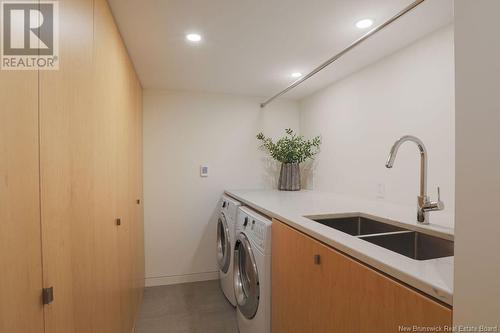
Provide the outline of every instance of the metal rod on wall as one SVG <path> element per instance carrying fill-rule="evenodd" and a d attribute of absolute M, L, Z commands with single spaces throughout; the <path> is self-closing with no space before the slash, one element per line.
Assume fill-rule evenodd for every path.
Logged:
<path fill-rule="evenodd" d="M 374 28 L 352 43 L 347 47 L 314 69 L 309 73 L 303 77 L 297 80 L 280 92 L 276 94 L 259 105 L 263 108 L 277 98 L 285 94 L 319 72 L 333 63 L 347 53 L 363 42 L 395 21 L 425 1 L 426 0 L 417 0 L 412 3 L 395 15 L 385 22 L 378 26 Z"/>

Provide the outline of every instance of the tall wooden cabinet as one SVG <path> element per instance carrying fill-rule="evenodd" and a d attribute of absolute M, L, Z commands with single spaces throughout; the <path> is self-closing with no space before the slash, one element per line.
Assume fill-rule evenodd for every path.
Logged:
<path fill-rule="evenodd" d="M 44 267 L 44 285 L 55 289 L 55 302 L 45 307 L 46 321 L 46 332 L 92 332 L 91 312 L 96 298 L 94 279 L 97 255 L 94 234 L 96 226 L 102 217 L 96 214 L 96 205 L 95 198 L 100 195 L 100 188 L 95 187 L 96 174 L 103 171 L 95 167 L 96 122 L 92 94 L 93 0 L 67 0 L 59 2 L 60 12 L 60 69 L 56 71 L 40 71 L 39 88 L 40 134 L 41 209 Z"/>
<path fill-rule="evenodd" d="M 272 333 L 314 332 L 320 333 L 343 332 L 341 333 L 401 332 L 400 326 L 413 327 L 413 325 L 427 327 L 452 326 L 452 310 L 428 297 L 360 263 L 277 220 L 273 220 L 272 232 Z"/>
<path fill-rule="evenodd" d="M 42 285 L 42 269 L 39 194 L 38 112 L 37 107 L 38 99 L 37 94 L 38 84 L 37 72 L 0 71 L 0 241 L 0 332 L 23 332 L 34 333 L 43 332 L 43 309 L 40 301 Z"/>
<path fill-rule="evenodd" d="M 59 5 L 60 30 L 59 49 L 60 68 L 56 71 L 0 72 L 0 261 L 3 273 L 0 277 L 0 333 L 20 332 L 25 333 L 131 333 L 141 300 L 144 283 L 144 258 L 142 192 L 142 90 L 108 6 L 106 0 L 60 0 Z M 54 287 L 54 302 L 42 307 L 41 292 L 46 287 Z"/>

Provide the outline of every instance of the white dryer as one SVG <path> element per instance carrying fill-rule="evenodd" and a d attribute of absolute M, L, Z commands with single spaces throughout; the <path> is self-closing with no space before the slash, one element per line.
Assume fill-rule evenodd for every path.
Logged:
<path fill-rule="evenodd" d="M 220 201 L 220 211 L 217 224 L 217 249 L 216 253 L 219 270 L 219 275 L 221 288 L 228 301 L 234 306 L 236 306 L 233 284 L 233 252 L 235 241 L 235 226 L 238 209 L 241 203 L 225 195 L 223 195 Z"/>
<path fill-rule="evenodd" d="M 271 333 L 271 327 L 271 220 L 246 207 L 240 207 L 236 224 L 236 242 L 234 250 L 234 285 L 237 307 L 237 320 L 240 333 Z"/>

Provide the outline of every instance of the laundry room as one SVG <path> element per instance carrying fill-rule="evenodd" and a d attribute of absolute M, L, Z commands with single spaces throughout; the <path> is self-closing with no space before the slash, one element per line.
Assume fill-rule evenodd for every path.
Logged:
<path fill-rule="evenodd" d="M 0 333 L 305 333 L 500 332 L 499 226 L 496 205 L 500 198 L 499 101 L 500 72 L 497 16 L 500 10 L 499 0 L 253 0 L 15 0 L 0 0 L 0 268 Z"/>

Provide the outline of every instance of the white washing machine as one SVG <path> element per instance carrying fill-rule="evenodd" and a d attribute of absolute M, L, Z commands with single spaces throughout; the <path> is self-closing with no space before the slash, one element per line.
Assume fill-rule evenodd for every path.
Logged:
<path fill-rule="evenodd" d="M 241 203 L 225 195 L 223 195 L 220 201 L 220 211 L 217 224 L 217 260 L 219 268 L 219 275 L 221 288 L 228 301 L 235 307 L 236 303 L 233 285 L 233 252 L 235 241 L 235 226 L 238 210 Z"/>
<path fill-rule="evenodd" d="M 240 333 L 271 333 L 271 327 L 271 220 L 246 207 L 240 207 L 236 224 L 236 241 L 234 251 L 234 285 L 237 307 L 237 320 Z"/>

